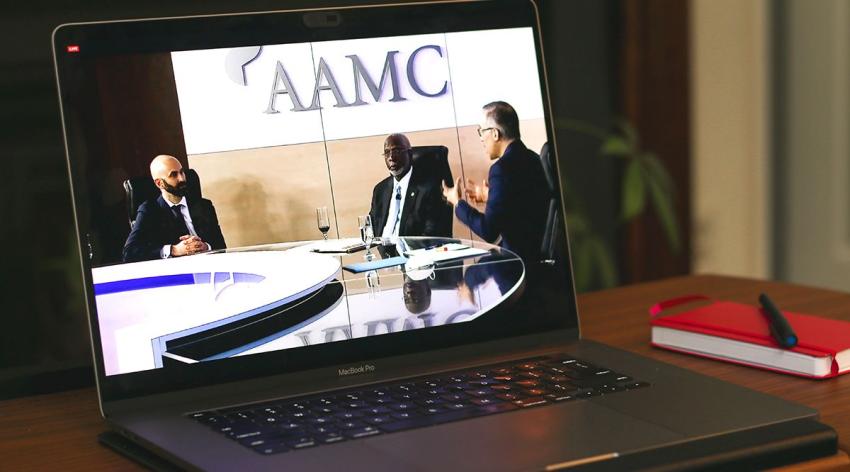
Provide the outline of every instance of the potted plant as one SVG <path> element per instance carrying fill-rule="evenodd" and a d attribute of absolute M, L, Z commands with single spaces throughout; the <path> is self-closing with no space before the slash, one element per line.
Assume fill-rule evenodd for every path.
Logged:
<path fill-rule="evenodd" d="M 608 130 L 578 120 L 562 118 L 555 121 L 557 128 L 573 131 L 596 138 L 600 142 L 598 153 L 600 157 L 619 160 L 622 171 L 617 173 L 619 180 L 616 184 L 620 190 L 620 207 L 619 224 L 624 225 L 650 209 L 657 215 L 671 249 L 677 253 L 681 250 L 681 237 L 678 222 L 674 211 L 675 185 L 668 171 L 653 152 L 642 149 L 637 131 L 629 122 L 622 120 Z M 615 286 L 619 279 L 616 260 L 611 249 L 595 229 L 581 201 L 572 190 L 572 186 L 567 182 L 565 188 L 565 208 L 570 239 L 576 289 L 580 292 L 596 287 L 603 288 Z"/>

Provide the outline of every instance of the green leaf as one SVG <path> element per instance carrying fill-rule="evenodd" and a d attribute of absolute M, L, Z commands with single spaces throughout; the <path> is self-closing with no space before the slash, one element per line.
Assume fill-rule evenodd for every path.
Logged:
<path fill-rule="evenodd" d="M 622 119 L 620 122 L 620 127 L 622 128 L 625 138 L 629 145 L 633 149 L 639 149 L 639 135 L 635 127 L 626 119 Z"/>
<path fill-rule="evenodd" d="M 568 231 L 569 231 L 571 238 L 579 238 L 583 235 L 588 232 L 588 226 L 586 220 L 582 215 L 575 213 L 569 213 L 566 217 Z"/>
<path fill-rule="evenodd" d="M 674 253 L 680 253 L 681 247 L 679 228 L 673 206 L 672 196 L 669 192 L 665 192 L 661 183 L 654 179 L 648 179 L 648 185 L 654 208 L 658 216 L 669 243 Z"/>
<path fill-rule="evenodd" d="M 643 211 L 645 206 L 645 185 L 640 160 L 635 159 L 628 161 L 622 184 L 622 217 L 624 221 L 629 221 Z"/>
<path fill-rule="evenodd" d="M 675 187 L 671 176 L 664 165 L 654 153 L 648 152 L 641 154 L 640 160 L 642 160 L 647 173 L 649 177 L 659 183 L 664 191 L 670 194 L 674 193 L 674 189 Z"/>
<path fill-rule="evenodd" d="M 610 288 L 617 285 L 618 278 L 617 269 L 612 252 L 608 246 L 599 238 L 593 238 L 589 241 L 593 255 L 592 257 L 594 266 L 599 274 L 600 288 Z"/>
<path fill-rule="evenodd" d="M 622 137 L 614 135 L 609 135 L 603 142 L 600 148 L 600 154 L 610 156 L 627 156 L 633 153 L 632 149 L 626 141 Z"/>

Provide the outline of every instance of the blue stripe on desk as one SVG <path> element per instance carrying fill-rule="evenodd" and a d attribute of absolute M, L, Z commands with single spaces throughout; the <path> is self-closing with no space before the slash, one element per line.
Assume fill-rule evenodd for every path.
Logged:
<path fill-rule="evenodd" d="M 96 296 L 123 292 L 175 286 L 211 283 L 211 273 L 189 273 L 147 277 L 94 284 L 94 292 Z M 234 283 L 258 283 L 266 278 L 260 275 L 247 273 L 233 273 Z M 230 272 L 215 272 L 214 279 L 216 284 L 229 280 Z"/>

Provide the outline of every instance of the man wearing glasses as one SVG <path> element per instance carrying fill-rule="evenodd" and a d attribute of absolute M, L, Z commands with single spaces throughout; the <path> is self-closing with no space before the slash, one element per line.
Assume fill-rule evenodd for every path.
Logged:
<path fill-rule="evenodd" d="M 370 214 L 376 236 L 384 238 L 396 238 L 400 236 L 451 236 L 451 228 L 444 228 L 439 217 L 441 211 L 446 208 L 440 187 L 424 175 L 418 175 L 413 165 L 411 146 L 407 137 L 402 134 L 392 134 L 385 139 L 383 157 L 390 176 L 375 185 L 371 201 Z"/>
<path fill-rule="evenodd" d="M 484 213 L 472 207 L 462 196 L 459 178 L 453 188 L 443 187 L 444 198 L 455 208 L 455 216 L 481 238 L 488 242 L 493 243 L 500 239 L 500 246 L 516 253 L 523 258 L 527 266 L 538 263 L 550 196 L 547 183 L 539 156 L 524 145 L 520 139 L 519 122 L 516 111 L 508 103 L 497 101 L 483 106 L 482 123 L 477 130 L 486 156 L 494 162 L 489 169 L 487 185 L 480 187 L 468 182 L 468 187 L 477 188 L 467 196 L 476 201 L 486 201 Z"/>

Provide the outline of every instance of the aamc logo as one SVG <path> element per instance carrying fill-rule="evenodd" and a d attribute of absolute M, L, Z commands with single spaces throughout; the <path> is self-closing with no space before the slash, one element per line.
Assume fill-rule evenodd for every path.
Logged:
<path fill-rule="evenodd" d="M 387 51 L 379 81 L 375 80 L 373 74 L 368 71 L 357 54 L 344 56 L 351 61 L 355 96 L 353 101 L 347 101 L 340 91 L 338 80 L 323 56 L 319 58 L 310 106 L 305 107 L 293 86 L 290 77 L 281 61 L 276 61 L 274 76 L 267 106 L 263 113 L 272 114 L 279 113 L 277 100 L 280 95 L 287 95 L 292 105 L 291 111 L 299 112 L 317 110 L 321 108 L 319 104 L 319 93 L 324 90 L 331 91 L 336 102 L 334 107 L 347 107 L 367 105 L 364 96 L 363 83 L 375 102 L 379 102 L 388 83 L 392 93 L 389 102 L 400 102 L 408 99 L 401 95 L 400 76 L 397 65 L 398 50 Z M 417 75 L 416 60 L 424 53 L 430 51 L 442 58 L 444 50 L 438 45 L 424 45 L 413 51 L 408 58 L 406 64 L 405 77 L 410 87 L 416 94 L 428 98 L 440 97 L 448 92 L 448 81 L 444 80 L 439 90 L 430 91 L 424 90 Z M 247 86 L 246 66 L 257 59 L 263 51 L 261 46 L 232 49 L 225 58 L 225 68 L 229 78 L 239 85 Z"/>

